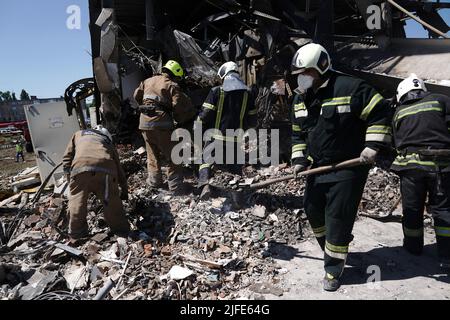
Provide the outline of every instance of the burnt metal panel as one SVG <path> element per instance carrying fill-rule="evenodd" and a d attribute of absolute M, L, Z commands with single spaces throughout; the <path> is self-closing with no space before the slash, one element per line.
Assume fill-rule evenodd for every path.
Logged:
<path fill-rule="evenodd" d="M 77 131 L 81 129 L 76 115 L 69 116 L 66 110 L 66 106 L 64 102 L 54 102 L 56 103 L 36 104 L 25 107 L 25 111 L 33 145 L 42 182 L 48 176 L 55 166 L 57 166 L 61 161 L 66 148 L 72 136 Z M 54 184 L 63 174 L 62 167 L 54 173 L 51 181 Z"/>

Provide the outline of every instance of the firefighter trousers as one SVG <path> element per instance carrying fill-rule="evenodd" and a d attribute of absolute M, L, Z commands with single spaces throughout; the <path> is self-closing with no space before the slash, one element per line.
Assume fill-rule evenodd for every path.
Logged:
<path fill-rule="evenodd" d="M 424 243 L 423 216 L 427 196 L 428 194 L 429 209 L 433 217 L 438 253 L 439 258 L 450 258 L 450 173 L 445 173 L 441 174 L 441 194 L 439 194 L 437 174 L 432 172 L 427 172 L 423 170 L 408 170 L 400 173 L 402 202 L 403 210 L 403 219 L 402 219 L 404 238 L 404 247 L 409 251 L 419 255 L 422 251 Z"/>
<path fill-rule="evenodd" d="M 128 221 L 124 213 L 121 199 L 120 198 L 117 178 L 109 174 L 98 172 L 83 172 L 71 177 L 70 182 L 70 191 L 68 207 L 70 215 L 69 228 L 69 235 L 73 238 L 79 238 L 88 235 L 87 212 L 87 202 L 90 194 L 94 193 L 98 199 L 103 202 L 104 216 L 105 220 L 113 233 L 127 233 L 130 229 Z"/>
<path fill-rule="evenodd" d="M 162 176 L 161 172 L 162 156 L 168 161 L 168 173 L 167 171 L 169 189 L 173 191 L 177 190 L 183 182 L 183 171 L 181 166 L 173 163 L 171 159 L 171 153 L 173 148 L 177 143 L 171 140 L 172 130 L 155 130 L 142 131 L 146 145 L 147 157 L 148 181 L 147 179 L 148 184 L 154 187 L 160 187 L 162 184 Z"/>
<path fill-rule="evenodd" d="M 310 224 L 318 242 L 324 252 L 324 267 L 326 272 L 338 278 L 342 275 L 347 257 L 348 253 L 349 244 L 352 240 L 352 230 L 356 217 L 358 208 L 363 192 L 367 176 L 362 176 L 342 181 L 326 183 L 317 183 L 314 177 L 308 177 L 304 198 L 304 208 Z"/>

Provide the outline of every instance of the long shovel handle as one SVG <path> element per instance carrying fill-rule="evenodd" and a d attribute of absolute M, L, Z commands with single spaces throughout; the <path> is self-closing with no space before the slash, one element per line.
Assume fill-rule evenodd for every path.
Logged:
<path fill-rule="evenodd" d="M 267 186 L 273 184 L 293 179 L 304 176 L 307 176 L 315 174 L 323 173 L 335 170 L 353 167 L 358 166 L 362 164 L 359 157 L 354 159 L 348 160 L 334 165 L 330 165 L 316 168 L 310 170 L 304 171 L 298 174 L 297 177 L 293 174 L 278 178 L 277 178 L 254 184 L 252 184 L 247 188 L 254 189 L 259 189 Z"/>

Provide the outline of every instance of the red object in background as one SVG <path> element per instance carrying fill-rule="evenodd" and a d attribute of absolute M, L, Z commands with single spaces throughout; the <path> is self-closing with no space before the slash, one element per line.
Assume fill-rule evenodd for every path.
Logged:
<path fill-rule="evenodd" d="M 28 124 L 27 121 L 21 121 L 19 122 L 0 122 L 0 128 L 13 127 L 17 128 L 19 130 L 23 131 L 24 139 L 25 137 L 26 142 L 31 142 L 31 136 L 28 128 Z"/>

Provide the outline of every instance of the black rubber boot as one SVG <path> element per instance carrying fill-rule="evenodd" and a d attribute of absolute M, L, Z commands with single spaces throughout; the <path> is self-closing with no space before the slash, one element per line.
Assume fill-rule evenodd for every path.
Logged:
<path fill-rule="evenodd" d="M 341 284 L 339 278 L 335 278 L 335 277 L 328 273 L 326 273 L 326 274 L 323 281 L 323 289 L 326 291 L 333 292 L 337 291 L 340 287 Z"/>
<path fill-rule="evenodd" d="M 419 256 L 422 254 L 423 250 L 423 239 L 418 239 L 404 238 L 403 243 L 403 248 L 413 255 Z"/>

